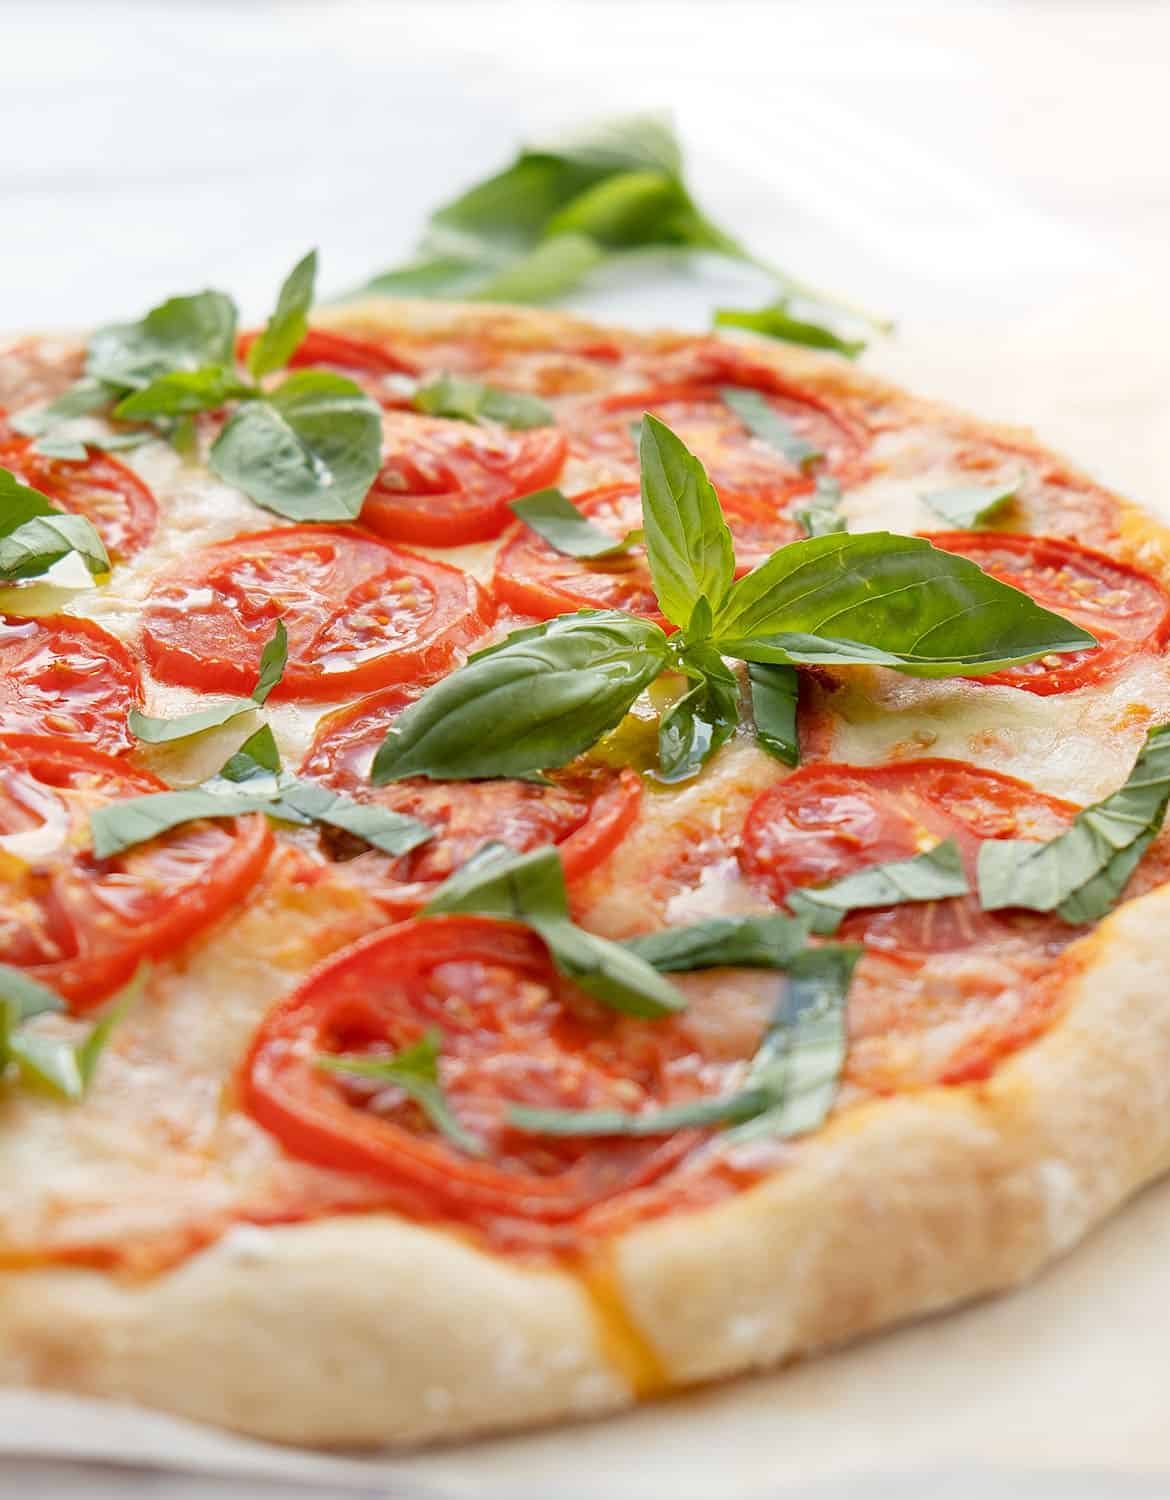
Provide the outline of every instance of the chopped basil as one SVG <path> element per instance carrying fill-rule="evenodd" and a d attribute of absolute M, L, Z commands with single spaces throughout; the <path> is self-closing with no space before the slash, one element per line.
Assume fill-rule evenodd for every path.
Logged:
<path fill-rule="evenodd" d="M 1009 501 L 1016 498 L 1021 480 L 1017 479 L 1006 484 L 987 486 L 963 486 L 927 493 L 922 497 L 926 504 L 953 527 L 959 529 L 976 529 L 990 520 Z"/>
<path fill-rule="evenodd" d="M 813 497 L 808 505 L 795 511 L 795 517 L 809 537 L 847 531 L 847 521 L 840 511 L 842 495 L 839 483 L 830 476 L 818 476 Z"/>
<path fill-rule="evenodd" d="M 1126 782 L 1114 793 L 1078 813 L 1069 829 L 1047 842 L 989 839 L 980 845 L 977 872 L 980 900 L 984 909 L 1020 908 L 1055 913 L 1071 925 L 1100 919 L 1119 900 L 1134 869 L 1164 823 L 1170 794 L 1170 724 L 1151 729 Z"/>
<path fill-rule="evenodd" d="M 781 664 L 752 663 L 747 664 L 756 739 L 760 746 L 788 766 L 795 766 L 801 763 L 797 723 L 799 685 L 797 671 L 793 666 Z"/>
<path fill-rule="evenodd" d="M 141 422 L 175 419 L 220 408 L 230 400 L 250 397 L 256 394 L 253 388 L 241 382 L 231 367 L 209 365 L 193 371 L 181 370 L 166 373 L 121 399 L 111 414 L 118 420 Z"/>
<path fill-rule="evenodd" d="M 173 298 L 152 309 L 138 322 L 108 326 L 97 331 L 88 343 L 87 374 L 92 378 L 123 390 L 142 390 L 160 377 L 178 371 L 194 372 L 209 366 L 225 367 L 234 364 L 237 309 L 231 299 L 219 291 L 206 291 L 193 295 Z"/>
<path fill-rule="evenodd" d="M 927 540 L 878 532 L 826 535 L 791 543 L 734 584 L 714 623 L 715 646 L 724 654 L 764 663 L 880 664 L 917 677 L 983 675 L 1051 653 L 1080 651 L 1096 641 L 1079 627 L 1040 607 L 1026 594 L 989 576 L 967 559 L 935 549 Z"/>
<path fill-rule="evenodd" d="M 45 404 L 22 409 L 10 417 L 10 424 L 17 431 L 27 436 L 41 437 L 62 423 L 105 409 L 116 394 L 115 389 L 104 382 L 86 375 L 77 381 L 58 397 Z"/>
<path fill-rule="evenodd" d="M 902 859 L 868 866 L 821 887 L 808 887 L 790 891 L 786 898 L 788 906 L 799 916 L 806 918 L 816 933 L 829 934 L 836 931 L 844 917 L 853 910 L 940 899 L 967 894 L 970 888 L 964 873 L 959 849 L 954 839 L 946 839 L 927 851 Z"/>
<path fill-rule="evenodd" d="M 472 913 L 525 924 L 545 942 L 555 967 L 607 1007 L 643 1017 L 656 1017 L 685 1008 L 683 996 L 634 951 L 575 926 L 570 918 L 562 864 L 556 848 L 547 847 L 519 855 L 500 845 L 488 845 L 439 888 L 423 909 L 423 914 Z"/>
<path fill-rule="evenodd" d="M 436 417 L 461 419 L 471 422 L 494 421 L 512 429 L 526 429 L 554 425 L 555 419 L 551 408 L 537 397 L 485 384 L 467 377 L 444 374 L 415 391 L 412 404 L 421 412 Z"/>
<path fill-rule="evenodd" d="M 739 682 L 715 651 L 700 645 L 687 648 L 678 663 L 692 678 L 693 686 L 662 715 L 659 728 L 659 779 L 668 783 L 680 782 L 696 775 L 707 760 L 732 734 L 739 720 Z"/>
<path fill-rule="evenodd" d="M 284 809 L 290 808 L 305 819 L 335 827 L 362 839 L 376 849 L 393 856 L 404 854 L 433 838 L 435 833 L 427 824 L 374 803 L 359 803 L 315 783 L 293 779 L 283 786 L 277 816 L 285 816 Z"/>
<path fill-rule="evenodd" d="M 280 681 L 287 661 L 287 634 L 283 621 L 277 620 L 273 635 L 262 650 L 257 686 L 249 698 L 233 698 L 209 709 L 199 710 L 172 718 L 150 716 L 132 708 L 128 717 L 128 728 L 136 738 L 146 743 L 165 743 L 180 740 L 221 726 L 264 705 L 273 689 Z"/>
<path fill-rule="evenodd" d="M 742 328 L 781 341 L 839 353 L 853 360 L 867 347 L 864 341 L 845 339 L 822 323 L 792 316 L 788 299 L 782 299 L 759 309 L 718 308 L 715 312 L 713 321 L 718 326 L 732 326 Z"/>
<path fill-rule="evenodd" d="M 287 277 L 279 292 L 276 307 L 266 327 L 249 348 L 246 362 L 251 375 L 257 379 L 264 375 L 283 368 L 304 338 L 308 325 L 308 312 L 312 306 L 317 268 L 317 252 L 313 250 L 300 260 Z"/>
<path fill-rule="evenodd" d="M 624 945 L 660 972 L 677 972 L 718 967 L 741 967 L 785 969 L 804 948 L 810 927 L 803 918 L 774 915 L 713 918 L 684 926 L 667 928 L 648 934 L 624 940 Z"/>
<path fill-rule="evenodd" d="M 617 539 L 592 523 L 557 487 L 549 487 L 509 502 L 510 509 L 557 551 L 581 559 L 599 559 L 621 554 L 643 539 L 641 528 L 628 532 L 624 538 Z"/>
<path fill-rule="evenodd" d="M 84 461 L 88 455 L 85 444 L 79 440 L 61 436 L 49 435 L 36 439 L 32 446 L 34 452 L 44 457 L 74 461 Z"/>
<path fill-rule="evenodd" d="M 731 587 L 735 569 L 732 538 L 715 492 L 700 462 L 667 426 L 647 413 L 643 420 L 640 448 L 643 522 L 648 563 L 659 606 L 668 620 L 681 627 L 688 627 L 697 604 L 704 599 L 717 611 Z"/>
<path fill-rule="evenodd" d="M 223 818 L 268 811 L 275 799 L 270 795 L 233 789 L 226 785 L 221 789 L 205 785 L 187 789 L 158 792 L 103 805 L 90 814 L 90 823 L 95 858 L 107 859 L 129 848 L 157 837 L 185 823 L 204 818 Z"/>
<path fill-rule="evenodd" d="M 17 581 L 40 576 L 71 553 L 77 553 L 91 574 L 104 574 L 110 570 L 110 561 L 103 544 L 91 522 L 83 516 L 58 512 L 45 496 L 18 481 L 8 469 L 0 467 L 0 581 Z"/>
<path fill-rule="evenodd" d="M 378 407 L 354 382 L 330 372 L 306 370 L 294 373 L 264 399 L 248 401 L 236 410 L 211 448 L 208 462 L 218 476 L 242 490 L 256 503 L 284 517 L 299 521 L 345 521 L 355 519 L 380 466 L 382 423 Z"/>
<path fill-rule="evenodd" d="M 25 1023 L 39 1015 L 65 1011 L 64 1003 L 54 991 L 7 965 L 0 965 L 0 1083 L 7 1068 L 12 1067 L 21 1081 L 69 1101 L 79 1100 L 87 1089 L 112 1030 L 145 984 L 148 966 L 141 966 L 130 982 L 104 1008 L 101 1016 L 81 1040 L 37 1030 L 29 1030 Z"/>
<path fill-rule="evenodd" d="M 824 457 L 822 452 L 800 436 L 790 422 L 776 411 L 765 395 L 759 391 L 748 387 L 725 386 L 720 390 L 723 400 L 754 435 L 782 454 L 791 463 L 803 471 Z"/>
<path fill-rule="evenodd" d="M 375 757 L 371 777 L 376 786 L 416 774 L 442 780 L 519 776 L 565 765 L 615 726 L 667 663 L 667 640 L 657 625 L 614 611 L 583 611 L 511 633 L 503 642 L 473 656 L 467 664 L 432 686 L 395 719 Z"/>
<path fill-rule="evenodd" d="M 484 1151 L 483 1143 L 461 1125 L 448 1104 L 439 1078 L 438 1063 L 442 1033 L 436 1028 L 430 1028 L 419 1041 L 389 1057 L 366 1054 L 316 1054 L 315 1065 L 319 1068 L 331 1072 L 358 1077 L 398 1088 L 418 1105 L 429 1120 L 444 1137 L 466 1154 L 480 1156 Z"/>

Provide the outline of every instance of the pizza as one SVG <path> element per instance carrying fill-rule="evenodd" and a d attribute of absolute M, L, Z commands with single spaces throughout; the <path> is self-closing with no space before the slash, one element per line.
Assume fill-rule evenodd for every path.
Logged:
<path fill-rule="evenodd" d="M 159 319 L 87 341 L 22 337 L 1 352 L 0 565 L 0 977 L 6 1069 L 0 1080 L 0 1378 L 9 1383 L 138 1402 L 269 1439 L 315 1445 L 411 1444 L 609 1412 L 682 1387 L 770 1366 L 1029 1278 L 1170 1163 L 1167 844 L 1170 564 L 1161 525 L 1032 440 L 909 396 L 841 359 L 745 338 L 635 333 L 544 311 L 370 300 L 315 315 L 311 326 L 240 336 L 203 304 L 199 336 L 221 351 L 158 373 Z"/>

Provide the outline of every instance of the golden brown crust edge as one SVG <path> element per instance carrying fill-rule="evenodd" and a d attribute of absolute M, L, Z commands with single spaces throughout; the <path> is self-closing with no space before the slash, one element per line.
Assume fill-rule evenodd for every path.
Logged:
<path fill-rule="evenodd" d="M 799 1146 L 788 1169 L 716 1208 L 643 1225 L 613 1243 L 610 1279 L 627 1316 L 671 1384 L 750 1370 L 1016 1283 L 1068 1248 L 1136 1189 L 1170 1167 L 1170 1114 L 1164 1101 L 1170 1064 L 1170 967 L 1162 934 L 1170 917 L 1170 886 L 1124 906 L 1081 945 L 1085 959 L 1060 1022 L 981 1084 L 932 1089 L 859 1107 Z M 625 1405 L 635 1398 L 636 1346 L 615 1359 L 615 1340 L 581 1281 L 568 1272 L 533 1270 L 472 1247 L 444 1232 L 377 1215 L 234 1233 L 178 1268 L 145 1283 L 122 1282 L 96 1271 L 53 1268 L 0 1274 L 0 1381 L 127 1399 L 279 1441 L 329 1445 L 408 1444 L 585 1415 Z M 544 312 L 411 306 L 391 325 L 505 324 L 533 342 L 591 326 Z M 892 388 L 836 363 L 785 351 L 777 366 L 890 395 Z M 347 309 L 335 326 L 368 327 L 392 314 L 382 306 Z"/>

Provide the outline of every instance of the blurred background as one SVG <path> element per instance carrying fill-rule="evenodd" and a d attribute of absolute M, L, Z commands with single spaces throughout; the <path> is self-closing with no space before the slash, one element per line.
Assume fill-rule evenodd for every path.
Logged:
<path fill-rule="evenodd" d="M 712 217 L 784 267 L 896 318 L 897 337 L 870 350 L 867 363 L 988 415 L 1024 423 L 1147 503 L 1170 503 L 1167 250 L 1170 245 L 1170 6 L 1157 0 L 1015 0 L 1011 3 L 851 4 L 830 0 L 363 0 L 272 3 L 250 0 L 0 0 L 0 329 L 74 325 L 138 313 L 163 296 L 211 283 L 231 290 L 253 317 L 263 312 L 281 274 L 312 243 L 322 249 L 322 292 L 343 292 L 406 256 L 435 205 L 509 160 L 519 141 L 605 113 L 663 107 L 674 112 L 696 197 Z M 595 275 L 570 303 L 633 322 L 705 326 L 716 302 L 759 305 L 768 286 L 725 264 L 695 263 Z"/>

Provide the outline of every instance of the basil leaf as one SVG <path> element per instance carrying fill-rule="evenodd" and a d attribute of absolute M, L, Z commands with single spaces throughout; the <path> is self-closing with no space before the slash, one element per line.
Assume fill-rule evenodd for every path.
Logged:
<path fill-rule="evenodd" d="M 622 719 L 634 701 L 662 670 L 667 658 L 667 638 L 656 625 L 615 611 L 583 611 L 515 632 L 427 690 L 395 719 L 374 759 L 371 778 L 375 786 L 414 775 L 444 780 L 518 776 L 566 765 Z"/>
<path fill-rule="evenodd" d="M 677 972 L 722 967 L 740 967 L 785 969 L 804 948 L 810 927 L 802 918 L 777 915 L 714 918 L 680 927 L 666 928 L 656 932 L 624 940 L 623 945 L 660 972 Z"/>
<path fill-rule="evenodd" d="M 274 797 L 280 790 L 281 784 L 274 779 L 282 770 L 281 758 L 271 727 L 264 723 L 227 760 L 212 783 L 214 790 L 219 780 L 239 784 L 267 780 Z"/>
<path fill-rule="evenodd" d="M 36 440 L 32 446 L 32 451 L 42 456 L 73 461 L 84 461 L 87 456 L 86 445 L 79 440 L 47 435 Z"/>
<path fill-rule="evenodd" d="M 246 362 L 251 375 L 257 379 L 273 371 L 284 368 L 304 337 L 308 327 L 308 312 L 312 306 L 317 268 L 317 253 L 314 249 L 299 261 L 282 284 L 275 309 L 265 328 L 249 349 Z"/>
<path fill-rule="evenodd" d="M 554 425 L 555 419 L 551 408 L 537 397 L 488 385 L 466 377 L 444 374 L 415 391 L 413 403 L 416 409 L 431 416 L 460 419 L 472 422 L 491 420 L 513 429 L 526 429 Z"/>
<path fill-rule="evenodd" d="M 558 551 L 570 556 L 587 559 L 607 557 L 623 553 L 643 537 L 641 529 L 629 532 L 622 540 L 616 540 L 607 532 L 596 526 L 556 487 L 548 487 L 509 502 L 509 507 L 515 515 Z"/>
<path fill-rule="evenodd" d="M 658 778 L 664 782 L 675 783 L 694 777 L 710 757 L 731 735 L 739 720 L 739 684 L 733 673 L 726 667 L 716 652 L 699 647 L 690 647 L 679 663 L 695 679 L 693 687 L 663 714 L 659 727 L 659 757 Z"/>
<path fill-rule="evenodd" d="M 157 440 L 158 434 L 148 430 L 130 431 L 105 434 L 86 438 L 86 445 L 103 451 L 114 452 L 132 450 Z"/>
<path fill-rule="evenodd" d="M 365 1054 L 317 1054 L 314 1065 L 323 1070 L 368 1079 L 397 1087 L 417 1104 L 429 1120 L 444 1137 L 464 1153 L 474 1156 L 484 1155 L 484 1145 L 477 1137 L 463 1127 L 449 1107 L 439 1078 L 438 1067 L 441 1034 L 437 1028 L 430 1028 L 419 1041 L 388 1058 Z"/>
<path fill-rule="evenodd" d="M 695 207 L 680 180 L 662 172 L 645 170 L 619 173 L 606 178 L 585 189 L 548 220 L 544 232 L 553 235 L 573 234 L 590 237 L 602 246 L 621 248 L 667 242 L 702 242 L 702 235 L 691 222 Z"/>
<path fill-rule="evenodd" d="M 113 415 L 116 419 L 130 421 L 153 421 L 158 419 L 179 417 L 218 409 L 230 400 L 255 395 L 253 388 L 240 382 L 232 369 L 210 364 L 193 371 L 177 371 L 162 375 L 122 399 L 114 408 Z"/>
<path fill-rule="evenodd" d="M 21 1022 L 35 1014 L 65 1010 L 64 1002 L 54 992 L 21 975 L 26 985 L 34 985 L 49 998 L 33 1009 L 25 1009 L 23 1014 L 15 1014 L 3 1004 L 5 989 L 12 993 L 11 981 L 0 975 L 0 1075 L 6 1063 L 14 1063 L 23 1082 L 43 1088 L 65 1100 L 74 1101 L 82 1097 L 92 1078 L 101 1054 L 115 1026 L 144 985 L 149 966 L 141 965 L 129 983 L 106 1005 L 100 1018 L 80 1042 L 57 1035 L 18 1029 Z"/>
<path fill-rule="evenodd" d="M 13 429 L 24 435 L 40 437 L 61 423 L 103 410 L 115 396 L 115 389 L 103 382 L 87 376 L 81 378 L 60 395 L 48 403 L 23 409 L 13 414 L 9 420 Z"/>
<path fill-rule="evenodd" d="M 790 303 L 786 298 L 755 310 L 725 307 L 716 309 L 713 320 L 716 326 L 733 326 L 749 330 L 780 341 L 839 353 L 850 359 L 855 359 L 866 347 L 865 341 L 844 339 L 824 324 L 795 317 L 789 311 Z"/>
<path fill-rule="evenodd" d="M 7 1017 L 9 1025 L 14 1026 L 39 1014 L 65 1011 L 65 1004 L 54 990 L 15 967 L 0 963 L 0 1024 Z"/>
<path fill-rule="evenodd" d="M 6 537 L 31 520 L 46 516 L 58 514 L 47 497 L 36 490 L 20 482 L 10 470 L 0 467 L 0 537 Z"/>
<path fill-rule="evenodd" d="M 607 1136 L 642 1138 L 671 1134 L 681 1129 L 700 1128 L 749 1119 L 767 1107 L 769 1100 L 762 1090 L 745 1090 L 720 1096 L 709 1096 L 637 1114 L 614 1109 L 583 1110 L 513 1106 L 508 1111 L 507 1122 L 511 1128 L 524 1133 L 562 1137 Z"/>
<path fill-rule="evenodd" d="M 252 501 L 286 518 L 301 521 L 343 521 L 355 519 L 380 466 L 382 423 L 378 407 L 354 382 L 329 372 L 310 370 L 296 372 L 265 398 L 247 402 L 233 414 L 210 450 L 209 465 L 219 477 L 241 489 Z"/>
<path fill-rule="evenodd" d="M 551 300 L 574 287 L 591 270 L 606 258 L 603 248 L 583 234 L 558 233 L 498 269 L 487 264 L 474 274 L 473 284 L 463 293 L 469 300 L 539 303 Z"/>
<path fill-rule="evenodd" d="M 963 486 L 927 493 L 922 498 L 936 513 L 956 529 L 976 529 L 992 518 L 1008 501 L 1014 499 L 1018 492 L 1020 482 L 1018 479 L 1006 484 L 995 486 Z"/>
<path fill-rule="evenodd" d="M 800 762 L 800 753 L 797 720 L 799 685 L 796 669 L 788 665 L 773 665 L 752 662 L 747 665 L 756 738 L 759 745 L 786 765 L 796 767 Z"/>
<path fill-rule="evenodd" d="M 556 848 L 548 847 L 518 855 L 500 845 L 489 845 L 440 888 L 422 910 L 425 916 L 456 912 L 474 913 L 529 926 L 545 943 L 555 967 L 606 1006 L 627 1013 L 651 1018 L 686 1008 L 683 996 L 645 961 L 624 946 L 576 927 L 570 919 L 562 864 Z"/>
<path fill-rule="evenodd" d="M 977 872 L 980 900 L 985 910 L 1020 908 L 1046 912 L 1053 911 L 1071 925 L 1096 920 L 1105 915 L 1121 897 L 1130 875 L 1163 825 L 1170 796 L 1170 724 L 1151 729 L 1126 782 L 1114 793 L 1078 813 L 1069 829 L 1048 842 L 988 839 L 980 845 Z"/>
<path fill-rule="evenodd" d="M 875 532 L 821 536 L 788 544 L 735 584 L 715 621 L 716 644 L 721 653 L 756 662 L 884 665 L 917 677 L 987 674 L 1047 654 L 1082 650 L 1096 642 L 1086 631 L 1037 605 L 1029 596 L 989 576 L 967 559 L 940 551 L 923 539 Z"/>
<path fill-rule="evenodd" d="M 231 299 L 218 291 L 205 291 L 195 295 L 173 298 L 150 310 L 139 322 L 108 326 L 97 331 L 90 340 L 86 368 L 89 376 L 120 389 L 137 390 L 148 386 L 159 377 L 177 371 L 195 371 L 210 366 L 232 366 L 235 354 L 236 308 Z"/>
<path fill-rule="evenodd" d="M 99 536 L 89 519 L 79 515 L 53 513 L 27 521 L 0 538 L 0 580 L 15 581 L 41 576 L 52 566 L 73 552 L 79 556 L 91 574 L 100 575 L 110 572 L 111 563 Z"/>
<path fill-rule="evenodd" d="M 790 891 L 786 898 L 788 906 L 798 915 L 808 920 L 814 933 L 829 934 L 835 932 L 846 915 L 854 910 L 941 899 L 967 894 L 970 888 L 966 879 L 958 846 L 953 838 L 948 838 L 929 850 L 906 858 L 868 866 L 821 887 L 807 887 Z"/>
<path fill-rule="evenodd" d="M 715 492 L 701 463 L 666 425 L 648 413 L 643 419 L 640 449 L 642 505 L 646 549 L 653 585 L 664 616 L 679 627 L 687 627 L 697 600 L 704 596 L 718 610 L 734 578 L 734 556 L 732 539 Z"/>
<path fill-rule="evenodd" d="M 259 680 L 250 698 L 232 698 L 209 709 L 198 710 L 172 718 L 150 716 L 132 707 L 127 718 L 130 732 L 144 743 L 167 743 L 183 739 L 223 725 L 264 705 L 273 689 L 280 681 L 287 661 L 287 634 L 283 621 L 278 620 L 273 635 L 263 649 L 260 661 Z"/>
<path fill-rule="evenodd" d="M 820 536 L 848 530 L 846 518 L 838 510 L 843 496 L 838 482 L 830 476 L 818 476 L 813 498 L 809 506 L 795 511 L 795 517 L 809 537 Z"/>
<path fill-rule="evenodd" d="M 296 780 L 283 788 L 280 799 L 281 813 L 286 807 L 316 823 L 324 823 L 358 837 L 378 850 L 393 856 L 404 854 L 433 838 L 434 830 L 423 822 L 372 803 L 360 803 L 314 783 Z"/>
<path fill-rule="evenodd" d="M 803 471 L 824 457 L 823 453 L 800 436 L 790 422 L 778 412 L 760 391 L 747 387 L 723 386 L 720 393 L 725 403 L 754 435 L 782 454 L 791 463 Z"/>
<path fill-rule="evenodd" d="M 226 818 L 269 810 L 273 797 L 262 793 L 224 789 L 216 790 L 206 785 L 188 789 L 159 792 L 104 805 L 91 812 L 90 823 L 95 858 L 107 859 L 129 848 L 157 837 L 184 823 L 204 818 Z"/>
<path fill-rule="evenodd" d="M 662 112 L 646 112 L 594 120 L 534 143 L 526 149 L 534 156 L 542 156 L 588 171 L 604 174 L 629 171 L 648 170 L 681 176 L 683 165 L 681 151 L 669 116 Z"/>

